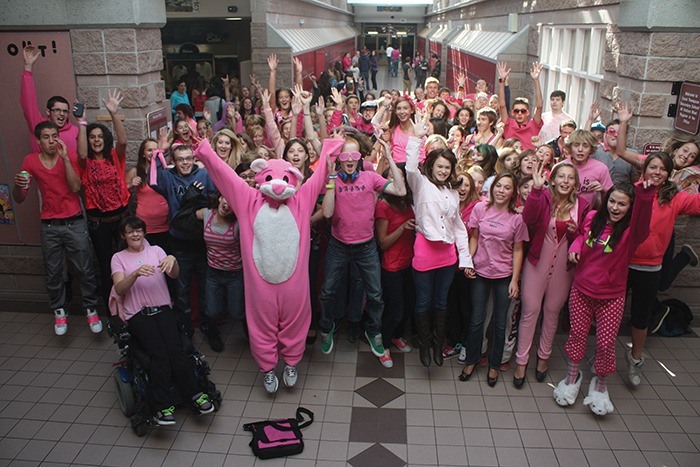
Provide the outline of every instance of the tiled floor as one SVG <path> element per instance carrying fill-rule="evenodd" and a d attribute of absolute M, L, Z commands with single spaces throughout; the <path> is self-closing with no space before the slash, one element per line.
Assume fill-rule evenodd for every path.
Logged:
<path fill-rule="evenodd" d="M 0 324 L 0 465 L 161 465 L 244 466 L 253 465 L 318 466 L 487 465 L 653 465 L 700 466 L 700 338 L 650 338 L 642 386 L 631 391 L 616 374 L 609 390 L 617 411 L 601 419 L 594 416 L 580 402 L 565 411 L 552 401 L 552 385 L 564 376 L 563 335 L 559 335 L 551 364 L 551 376 L 546 383 L 535 383 L 534 370 L 528 370 L 529 381 L 521 391 L 512 387 L 512 370 L 505 373 L 495 388 L 487 387 L 483 368 L 468 383 L 456 380 L 460 368 L 454 359 L 441 368 L 420 366 L 417 353 L 395 354 L 395 368 L 385 370 L 369 352 L 367 344 L 349 344 L 342 329 L 332 355 L 322 355 L 318 344 L 303 358 L 297 388 L 282 388 L 273 397 L 263 391 L 262 382 L 239 327 L 225 327 L 226 348 L 220 355 L 212 354 L 197 332 L 194 339 L 212 366 L 212 379 L 224 395 L 220 412 L 207 416 L 195 416 L 180 408 L 175 427 L 152 429 L 142 439 L 134 435 L 115 398 L 111 364 L 118 359 L 118 352 L 106 334 L 94 338 L 81 316 L 71 316 L 68 335 L 54 337 L 49 314 L 34 304 L 2 304 Z M 256 461 L 248 445 L 251 436 L 241 428 L 243 423 L 262 419 L 292 417 L 298 404 L 313 410 L 317 420 L 303 432 L 307 446 L 301 455 L 286 459 Z M 619 338 L 618 365 L 624 370 L 623 344 L 628 338 Z M 584 387 L 591 375 L 586 367 Z"/>

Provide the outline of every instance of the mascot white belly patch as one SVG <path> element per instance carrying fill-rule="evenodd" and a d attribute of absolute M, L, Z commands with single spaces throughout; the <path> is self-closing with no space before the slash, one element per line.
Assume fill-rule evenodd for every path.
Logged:
<path fill-rule="evenodd" d="M 281 204 L 278 209 L 274 209 L 265 203 L 258 212 L 253 223 L 254 238 L 252 248 L 254 262 L 260 276 L 266 281 L 273 284 L 277 284 L 287 281 L 295 271 L 299 255 L 300 235 L 297 224 L 290 210 L 285 204 Z"/>

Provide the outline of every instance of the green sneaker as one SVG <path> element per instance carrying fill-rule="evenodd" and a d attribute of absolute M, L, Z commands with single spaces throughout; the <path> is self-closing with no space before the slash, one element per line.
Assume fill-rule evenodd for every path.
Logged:
<path fill-rule="evenodd" d="M 157 411 L 154 417 L 154 422 L 158 425 L 162 426 L 173 425 L 175 424 L 175 416 L 174 418 L 175 406 L 170 407 L 166 408 Z"/>
<path fill-rule="evenodd" d="M 324 354 L 328 354 L 332 351 L 334 344 L 334 338 L 333 334 L 334 334 L 335 327 L 334 324 L 329 333 L 321 332 L 321 336 L 322 340 L 321 345 L 321 349 Z"/>
<path fill-rule="evenodd" d="M 365 336 L 369 343 L 372 352 L 375 356 L 379 358 L 384 356 L 385 349 L 383 345 L 382 338 L 381 334 L 377 334 L 376 336 L 372 337 L 369 336 L 365 330 Z"/>

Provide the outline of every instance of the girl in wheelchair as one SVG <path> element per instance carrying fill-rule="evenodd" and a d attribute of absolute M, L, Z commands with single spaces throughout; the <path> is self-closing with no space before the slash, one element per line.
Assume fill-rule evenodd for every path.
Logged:
<path fill-rule="evenodd" d="M 175 425 L 174 411 L 169 390 L 172 378 L 183 396 L 190 397 L 194 408 L 201 414 L 211 413 L 215 408 L 207 393 L 199 391 L 191 363 L 181 344 L 181 338 L 176 316 L 171 307 L 171 300 L 166 283 L 165 274 L 174 279 L 179 275 L 179 266 L 175 256 L 167 255 L 159 246 L 152 246 L 145 240 L 146 224 L 137 217 L 128 217 L 121 223 L 120 232 L 127 246 L 113 256 L 111 261 L 114 290 L 124 301 L 120 316 L 128 324 L 129 332 L 142 345 L 151 361 L 150 375 L 155 413 L 154 422 L 159 425 Z"/>

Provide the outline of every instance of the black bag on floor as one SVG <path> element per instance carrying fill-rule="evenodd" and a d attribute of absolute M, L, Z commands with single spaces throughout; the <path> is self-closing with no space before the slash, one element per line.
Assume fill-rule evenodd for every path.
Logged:
<path fill-rule="evenodd" d="M 693 319 L 693 313 L 687 304 L 677 299 L 668 299 L 660 303 L 669 307 L 669 311 L 660 326 L 656 334 L 665 337 L 671 337 L 680 336 L 690 332 L 689 326 Z M 665 311 L 664 307 L 661 308 Z"/>
<path fill-rule="evenodd" d="M 283 419 L 277 420 L 268 420 L 245 424 L 243 426 L 244 430 L 252 432 L 253 438 L 249 444 L 256 456 L 261 459 L 267 459 L 295 455 L 303 452 L 304 446 L 303 438 L 301 430 L 311 424 L 314 419 L 314 413 L 304 407 L 298 407 L 296 413 L 296 418 Z M 306 414 L 310 419 L 304 420 L 303 414 Z"/>

